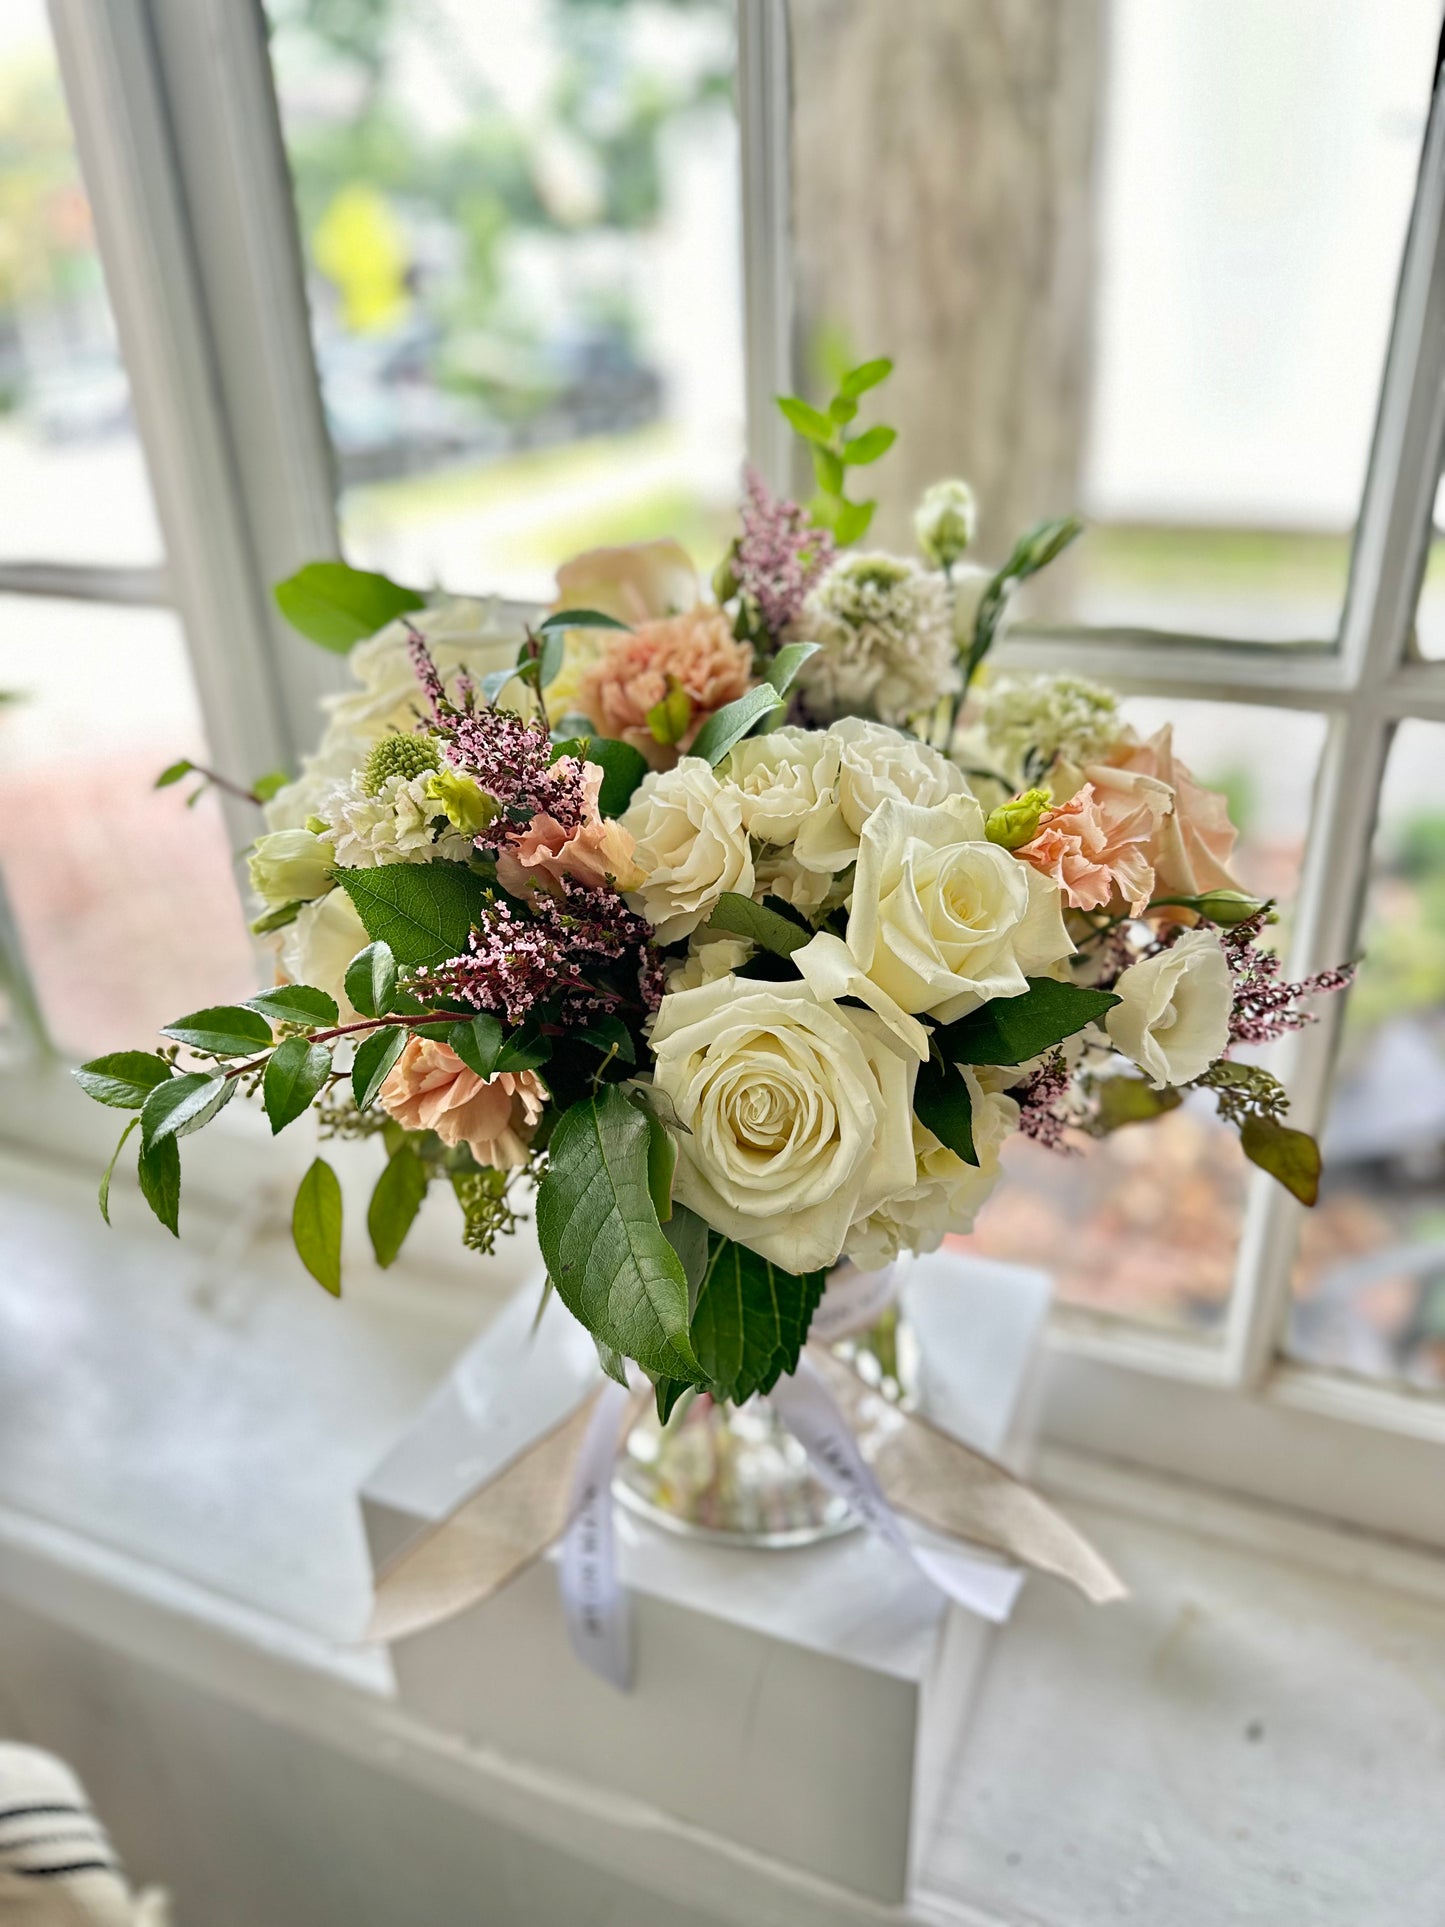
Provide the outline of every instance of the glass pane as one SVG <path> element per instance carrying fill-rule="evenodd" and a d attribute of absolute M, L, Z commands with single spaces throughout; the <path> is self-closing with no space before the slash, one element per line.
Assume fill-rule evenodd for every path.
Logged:
<path fill-rule="evenodd" d="M 1304 1218 L 1288 1350 L 1296 1359 L 1434 1389 L 1445 1386 L 1445 725 L 1415 721 L 1403 723 L 1392 750 L 1381 806 L 1358 984 L 1350 994 L 1335 1094 L 1324 1137 L 1325 1173 L 1320 1203 Z"/>
<path fill-rule="evenodd" d="M 456 0 L 408 0 L 343 10 L 307 0 L 269 0 L 273 55 L 309 275 L 313 335 L 342 486 L 341 517 L 348 556 L 413 582 L 546 596 L 557 561 L 585 546 L 675 533 L 709 570 L 729 540 L 743 447 L 737 131 L 729 96 L 733 65 L 731 1 L 511 0 L 504 6 Z"/>
<path fill-rule="evenodd" d="M 1002 10 L 973 1 L 898 0 L 887 8 L 792 0 L 795 52 L 794 174 L 803 335 L 821 381 L 838 354 L 892 354 L 900 367 L 865 418 L 899 426 L 899 447 L 868 475 L 884 541 L 906 540 L 908 508 L 936 475 L 964 473 L 980 497 L 980 558 L 1000 560 L 1016 533 L 1041 517 L 1079 509 L 1092 525 L 1067 566 L 1049 573 L 1025 606 L 1037 615 L 1264 639 L 1332 638 L 1336 631 L 1434 68 L 1439 0 L 1338 0 L 1324 18 L 1314 0 L 1128 0 L 1097 8 L 1056 3 Z"/>
<path fill-rule="evenodd" d="M 1165 1119 L 1077 1147 L 1068 1157 L 1021 1139 L 1011 1142 L 1003 1158 L 1010 1177 L 985 1207 L 967 1247 L 1050 1271 L 1061 1301 L 1174 1328 L 1209 1331 L 1222 1321 L 1231 1291 L 1248 1173 L 1235 1132 L 1217 1122 L 1211 1098 L 1197 1094 Z M 1124 705 L 1129 720 L 1145 736 L 1173 719 L 1176 747 L 1201 781 L 1228 794 L 1241 835 L 1234 866 L 1245 888 L 1279 896 L 1285 911 L 1296 889 L 1324 725 L 1315 715 L 1242 706 L 1138 700 Z"/>
<path fill-rule="evenodd" d="M 0 502 L 0 559 L 146 566 L 160 561 L 162 546 L 56 65 L 43 0 L 7 0 L 0 12 Z"/>
<path fill-rule="evenodd" d="M 232 874 L 227 835 L 213 796 L 188 811 L 181 788 L 154 791 L 155 775 L 180 755 L 205 761 L 204 741 L 179 626 L 167 612 L 0 597 L 0 757 L 0 868 L 28 968 L 52 1037 L 62 1049 L 80 1055 L 148 1044 L 156 1027 L 182 1013 L 252 993 L 256 971 Z"/>

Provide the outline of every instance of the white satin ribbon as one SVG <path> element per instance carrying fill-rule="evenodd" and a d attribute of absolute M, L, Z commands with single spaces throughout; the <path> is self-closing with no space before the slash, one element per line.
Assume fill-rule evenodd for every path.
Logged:
<path fill-rule="evenodd" d="M 631 1623 L 629 1595 L 619 1580 L 613 1526 L 612 1480 L 623 1412 L 631 1397 L 625 1387 L 609 1379 L 596 1399 L 573 1470 L 568 1525 L 562 1541 L 559 1578 L 561 1600 L 572 1650 L 584 1665 L 624 1693 L 631 1684 Z"/>

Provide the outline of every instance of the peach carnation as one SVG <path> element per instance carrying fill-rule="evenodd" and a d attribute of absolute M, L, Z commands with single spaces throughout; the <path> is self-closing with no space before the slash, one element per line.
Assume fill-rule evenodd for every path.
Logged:
<path fill-rule="evenodd" d="M 1114 781 L 1149 780 L 1165 786 L 1172 796 L 1172 808 L 1158 825 L 1147 852 L 1155 873 L 1155 895 L 1180 896 L 1202 895 L 1217 889 L 1240 889 L 1240 885 L 1227 866 L 1237 838 L 1224 796 L 1200 785 L 1173 750 L 1172 725 L 1167 724 L 1144 743 L 1114 751 L 1109 759 Z M 1095 767 L 1084 773 L 1097 784 L 1108 774 Z"/>
<path fill-rule="evenodd" d="M 727 616 L 715 606 L 700 604 L 681 615 L 643 622 L 632 633 L 608 635 L 595 660 L 581 674 L 579 685 L 580 706 L 601 733 L 634 744 L 655 769 L 669 768 L 686 750 L 710 714 L 742 695 L 750 685 L 753 659 L 751 647 L 734 639 Z M 670 677 L 683 688 L 692 706 L 691 721 L 677 746 L 658 743 L 647 723 L 646 716 L 668 693 Z"/>
<path fill-rule="evenodd" d="M 498 852 L 497 873 L 503 888 L 520 897 L 533 884 L 558 886 L 565 875 L 593 887 L 609 883 L 619 891 L 635 890 L 643 882 L 643 873 L 635 861 L 635 839 L 619 822 L 601 817 L 598 798 L 605 772 L 590 761 L 583 766 L 583 823 L 570 835 L 552 816 L 542 812 L 532 818 L 523 834 Z M 560 774 L 570 774 L 577 767 L 575 758 L 563 757 L 553 767 Z"/>
<path fill-rule="evenodd" d="M 1136 916 L 1144 909 L 1153 893 L 1155 874 L 1147 852 L 1170 805 L 1170 794 L 1165 784 L 1143 777 L 1136 783 L 1119 787 L 1104 781 L 1087 781 L 1071 800 L 1044 813 L 1035 836 L 1015 852 L 1020 858 L 1056 881 L 1070 907 L 1092 911 L 1107 906 L 1117 889 Z M 1106 778 L 1114 772 L 1094 771 L 1095 776 Z"/>
<path fill-rule="evenodd" d="M 504 1072 L 485 1080 L 469 1069 L 447 1044 L 430 1038 L 412 1037 L 380 1089 L 379 1102 L 390 1117 L 407 1130 L 432 1130 L 451 1148 L 465 1142 L 480 1165 L 511 1170 L 525 1164 L 528 1147 L 542 1112 L 546 1089 L 532 1071 Z"/>

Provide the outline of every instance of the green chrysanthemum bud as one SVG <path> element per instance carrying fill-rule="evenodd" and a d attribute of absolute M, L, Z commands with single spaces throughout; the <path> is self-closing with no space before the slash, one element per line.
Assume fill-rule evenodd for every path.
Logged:
<path fill-rule="evenodd" d="M 475 837 L 487 829 L 499 814 L 500 806 L 495 798 L 483 791 L 473 778 L 449 768 L 443 768 L 429 779 L 425 792 L 426 798 L 439 804 L 453 827 L 466 836 Z"/>
<path fill-rule="evenodd" d="M 399 775 L 408 781 L 424 773 L 440 768 L 440 757 L 433 739 L 419 735 L 392 734 L 383 738 L 374 745 L 365 765 L 364 782 L 367 794 L 377 796 L 390 777 Z"/>
<path fill-rule="evenodd" d="M 923 555 L 935 567 L 947 569 L 960 559 L 972 540 L 976 525 L 976 504 L 972 489 L 962 479 L 949 479 L 934 484 L 925 493 L 914 516 L 915 535 Z"/>
<path fill-rule="evenodd" d="M 987 839 L 1008 850 L 1016 850 L 1031 840 L 1037 832 L 1042 817 L 1052 806 L 1052 797 L 1046 789 L 1033 788 L 994 809 L 987 818 L 985 828 Z"/>

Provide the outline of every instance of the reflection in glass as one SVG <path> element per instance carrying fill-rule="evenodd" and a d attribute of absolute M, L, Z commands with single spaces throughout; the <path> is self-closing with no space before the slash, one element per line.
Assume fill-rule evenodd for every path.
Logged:
<path fill-rule="evenodd" d="M 204 741 L 179 626 L 169 613 L 4 597 L 0 603 L 0 778 L 0 868 L 28 967 L 51 1038 L 61 1049 L 81 1055 L 145 1044 L 157 1026 L 187 1012 L 252 994 L 256 973 L 231 867 L 227 835 L 213 796 L 188 811 L 183 788 L 154 791 L 157 772 L 183 754 L 205 760 Z"/>
<path fill-rule="evenodd" d="M 342 487 L 341 514 L 349 557 L 415 582 L 545 596 L 556 563 L 586 545 L 676 533 L 709 570 L 729 539 L 742 453 L 741 328 L 731 6 L 724 0 L 684 0 L 669 6 L 526 0 L 480 8 L 468 0 L 382 0 L 359 10 L 271 0 L 272 48 L 308 272 L 314 340 Z"/>
<path fill-rule="evenodd" d="M 1211 1098 L 1198 1093 L 1162 1121 L 1123 1129 L 1103 1141 L 1077 1143 L 1068 1157 L 1016 1140 L 1004 1153 L 1008 1179 L 985 1207 L 968 1245 L 990 1256 L 1041 1266 L 1052 1274 L 1061 1301 L 1178 1329 L 1211 1330 L 1225 1314 L 1234 1276 L 1248 1169 L 1233 1130 L 1218 1123 Z M 1127 719 L 1144 736 L 1172 719 L 1177 749 L 1201 781 L 1226 793 L 1241 834 L 1233 865 L 1244 887 L 1263 895 L 1278 895 L 1284 911 L 1295 894 L 1324 726 L 1319 716 L 1245 706 L 1139 700 L 1124 705 Z M 1266 934 L 1279 942 L 1287 923 Z"/>
<path fill-rule="evenodd" d="M 0 13 L 0 503 L 0 559 L 145 566 L 160 560 L 161 543 L 62 92 L 42 0 L 9 0 Z"/>
<path fill-rule="evenodd" d="M 1357 986 L 1350 994 L 1335 1093 L 1324 1136 L 1325 1174 L 1320 1203 L 1304 1220 L 1289 1338 L 1291 1355 L 1308 1362 L 1432 1388 L 1445 1386 L 1445 725 L 1413 721 L 1402 724 L 1392 750 L 1383 797 Z"/>

